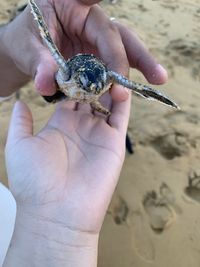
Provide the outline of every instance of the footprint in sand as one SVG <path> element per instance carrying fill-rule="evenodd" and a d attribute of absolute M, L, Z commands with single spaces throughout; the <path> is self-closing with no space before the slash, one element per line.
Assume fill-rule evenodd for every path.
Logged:
<path fill-rule="evenodd" d="M 116 224 L 120 225 L 126 222 L 127 214 L 128 216 L 129 209 L 125 201 L 119 196 L 114 196 L 111 204 L 109 208 L 109 209 L 108 213 L 111 214 L 111 215 L 114 220 Z"/>
<path fill-rule="evenodd" d="M 143 215 L 142 211 L 137 210 L 139 211 L 134 211 L 130 212 L 127 218 L 127 224 L 129 227 L 131 235 L 131 242 L 133 251 L 137 254 L 139 258 L 143 260 L 145 262 L 150 263 L 152 264 L 155 260 L 155 248 L 152 241 L 152 234 L 149 230 L 148 224 L 145 221 L 144 215 Z"/>
<path fill-rule="evenodd" d="M 158 153 L 159 153 L 165 158 L 169 160 L 171 160 L 177 157 L 180 157 L 188 153 L 190 146 L 189 141 L 185 135 L 183 134 L 178 133 L 174 132 L 175 133 L 168 133 L 162 136 L 156 136 L 151 142 L 151 144 Z"/>
<path fill-rule="evenodd" d="M 138 211 L 130 211 L 125 201 L 122 197 L 118 195 L 114 195 L 110 206 L 108 212 L 112 217 L 116 224 L 120 225 L 122 224 L 126 224 L 129 228 L 131 236 L 131 242 L 132 248 L 137 255 L 144 261 L 150 263 L 152 263 L 155 259 L 155 249 L 152 242 L 151 237 L 151 233 L 149 233 L 149 228 L 144 219 L 143 216 L 142 212 Z"/>
<path fill-rule="evenodd" d="M 161 233 L 170 226 L 172 225 L 176 218 L 176 211 L 181 212 L 181 211 L 177 205 L 175 204 L 175 200 L 174 195 L 170 188 L 166 185 L 168 184 L 163 183 L 160 187 L 159 194 L 157 194 L 157 192 L 153 190 L 153 191 L 147 193 L 143 200 L 143 206 L 149 217 L 149 222 L 152 229 L 157 233 Z"/>
<path fill-rule="evenodd" d="M 137 255 L 145 262 L 150 264 L 154 264 L 155 260 L 155 249 L 152 239 L 154 233 L 160 233 L 170 226 L 176 219 L 177 214 L 182 212 L 180 208 L 176 203 L 175 196 L 173 192 L 166 183 L 162 183 L 159 189 L 159 192 L 153 191 L 147 193 L 143 201 L 144 209 L 148 215 L 150 225 L 154 232 L 149 231 L 149 225 L 145 219 L 145 215 L 142 210 L 129 211 L 126 222 L 131 232 L 132 244 L 132 248 Z"/>
<path fill-rule="evenodd" d="M 173 60 L 173 62 L 177 65 L 184 66 L 189 66 L 191 70 L 191 72 L 194 78 L 199 78 L 200 64 L 200 47 L 198 42 L 190 40 L 189 38 L 181 39 L 182 38 L 178 39 L 170 40 L 169 44 L 166 47 L 164 52 L 167 57 Z"/>
<path fill-rule="evenodd" d="M 188 176 L 188 185 L 185 189 L 185 191 L 186 195 L 193 199 L 194 200 L 198 202 L 200 202 L 200 174 L 199 174 L 195 171 L 191 171 L 189 175 Z"/>
<path fill-rule="evenodd" d="M 174 11 L 179 8 L 179 5 L 176 0 L 170 0 L 172 1 L 168 0 L 167 1 L 163 1 L 160 3 L 162 7 L 163 6 L 165 8 L 169 9 L 173 11 Z"/>

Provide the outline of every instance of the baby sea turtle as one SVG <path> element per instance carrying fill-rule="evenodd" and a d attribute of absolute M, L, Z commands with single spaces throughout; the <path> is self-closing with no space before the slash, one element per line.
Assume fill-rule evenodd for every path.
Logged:
<path fill-rule="evenodd" d="M 37 22 L 40 34 L 44 42 L 50 51 L 58 66 L 58 71 L 55 76 L 58 86 L 58 90 L 54 96 L 46 96 L 45 99 L 49 102 L 56 102 L 63 99 L 72 100 L 81 103 L 89 103 L 93 109 L 106 115 L 110 115 L 110 111 L 103 107 L 99 101 L 99 98 L 106 92 L 107 92 L 113 83 L 117 83 L 132 90 L 134 92 L 150 100 L 156 100 L 178 109 L 178 105 L 160 92 L 148 86 L 128 80 L 127 78 L 113 71 L 108 69 L 104 63 L 93 55 L 89 54 L 79 54 L 67 60 L 64 59 L 51 37 L 41 12 L 34 0 L 28 0 L 34 17 Z"/>

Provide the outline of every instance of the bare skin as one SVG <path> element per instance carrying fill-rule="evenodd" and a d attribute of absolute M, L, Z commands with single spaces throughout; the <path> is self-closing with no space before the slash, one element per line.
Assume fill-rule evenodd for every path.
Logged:
<path fill-rule="evenodd" d="M 46 125 L 38 134 L 33 135 L 33 122 L 31 112 L 25 104 L 18 102 L 15 106 L 11 121 L 6 148 L 6 160 L 10 189 L 17 201 L 17 216 L 14 235 L 3 267 L 17 266 L 38 266 L 96 266 L 98 240 L 99 234 L 107 208 L 117 183 L 124 159 L 125 149 L 125 138 L 129 115 L 130 102 L 128 100 L 121 103 L 113 102 L 110 117 L 108 121 L 104 118 L 93 115 L 87 105 L 79 105 L 77 110 L 76 105 L 70 101 L 59 104 L 55 112 Z"/>
<path fill-rule="evenodd" d="M 3 267 L 47 266 L 94 267 L 97 261 L 97 250 L 99 233 L 106 211 L 119 177 L 124 158 L 125 136 L 128 122 L 130 106 L 130 98 L 128 92 L 119 86 L 114 86 L 111 92 L 112 100 L 106 95 L 103 101 L 105 106 L 112 110 L 108 121 L 104 116 L 94 116 L 87 105 L 82 104 L 76 105 L 72 102 L 60 103 L 55 112 L 46 125 L 38 134 L 33 135 L 33 123 L 30 111 L 24 103 L 17 103 L 12 116 L 6 148 L 6 161 L 10 187 L 17 203 L 17 214 L 14 235 Z M 101 58 L 112 69 L 127 76 L 131 66 L 140 69 L 150 83 L 159 84 L 166 82 L 167 76 L 166 72 L 153 58 L 144 47 L 135 34 L 117 22 L 111 22 L 98 5 L 89 6 L 98 1 L 58 0 L 43 0 L 41 7 L 51 33 L 63 55 L 70 57 L 81 52 L 93 53 Z M 57 67 L 48 50 L 43 45 L 28 8 L 15 20 L 0 29 L 0 95 L 5 96 L 14 92 L 32 76 L 35 80 L 36 89 L 43 95 L 51 95 L 56 92 L 54 77 Z M 113 42 L 107 42 L 111 38 Z"/>
<path fill-rule="evenodd" d="M 67 58 L 71 57 L 79 53 L 92 53 L 96 55 L 104 61 L 110 69 L 127 76 L 129 71 L 129 67 L 138 68 L 145 76 L 150 83 L 159 84 L 166 82 L 167 78 L 167 73 L 155 60 L 149 53 L 142 43 L 135 34 L 122 25 L 109 19 L 98 5 L 87 5 L 98 1 L 59 0 L 57 1 L 51 0 L 43 0 L 40 5 L 51 34 L 62 54 Z M 31 77 L 35 78 L 35 84 L 38 91 L 43 95 L 53 95 L 56 90 L 55 80 L 54 78 L 57 67 L 48 50 L 42 43 L 36 26 L 33 20 L 28 6 L 26 10 L 11 23 L 6 26 L 0 28 L 0 55 L 1 59 L 0 66 L 0 74 L 1 78 L 0 91 L 0 96 L 5 96 L 10 94 L 15 91 Z M 122 101 L 128 98 L 128 93 L 120 86 L 115 86 L 111 92 L 113 100 Z M 113 40 L 111 43 L 107 40 Z"/>

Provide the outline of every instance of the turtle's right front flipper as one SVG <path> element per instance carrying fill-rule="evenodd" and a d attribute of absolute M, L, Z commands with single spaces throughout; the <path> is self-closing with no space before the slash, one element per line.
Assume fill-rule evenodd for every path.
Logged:
<path fill-rule="evenodd" d="M 124 86 L 125 87 L 130 89 L 137 94 L 149 100 L 155 100 L 160 102 L 166 105 L 170 106 L 174 108 L 179 109 L 179 107 L 176 103 L 159 91 L 147 85 L 145 85 L 132 81 L 128 80 L 125 76 L 119 74 L 113 71 L 109 71 L 109 76 L 112 82 L 117 83 Z"/>

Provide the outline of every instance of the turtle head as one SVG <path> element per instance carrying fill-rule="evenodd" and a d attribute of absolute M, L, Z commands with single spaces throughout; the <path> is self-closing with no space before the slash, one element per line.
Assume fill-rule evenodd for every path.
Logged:
<path fill-rule="evenodd" d="M 108 73 L 107 70 L 106 66 L 98 59 L 94 56 L 89 54 L 78 54 L 72 58 L 68 61 L 68 65 L 71 71 L 71 78 L 75 78 L 74 79 L 79 87 L 83 90 L 89 93 L 98 95 L 104 89 L 107 84 Z"/>
<path fill-rule="evenodd" d="M 104 73 L 103 73 L 104 71 L 97 66 L 93 69 L 87 68 L 87 65 L 85 69 L 86 70 L 79 71 L 78 80 L 80 87 L 85 91 L 90 92 L 94 94 L 98 94 L 104 89 L 106 81 Z"/>

